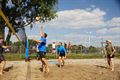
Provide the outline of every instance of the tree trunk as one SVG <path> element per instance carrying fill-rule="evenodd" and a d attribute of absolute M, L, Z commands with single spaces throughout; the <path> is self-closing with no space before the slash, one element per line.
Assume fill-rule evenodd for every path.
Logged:
<path fill-rule="evenodd" d="M 6 44 L 9 45 L 10 44 L 10 40 L 12 32 L 9 30 L 9 31 L 6 38 Z"/>
<path fill-rule="evenodd" d="M 2 36 L 4 40 L 5 36 L 4 38 L 5 34 L 4 35 L 5 31 L 5 27 L 0 24 L 0 36 Z"/>

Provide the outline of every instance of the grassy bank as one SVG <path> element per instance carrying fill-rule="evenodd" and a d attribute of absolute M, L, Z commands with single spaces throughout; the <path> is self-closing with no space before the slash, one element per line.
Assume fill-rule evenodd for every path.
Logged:
<path fill-rule="evenodd" d="M 97 54 L 90 53 L 88 54 L 75 54 L 73 53 L 66 56 L 68 57 L 66 58 L 71 59 L 97 59 L 104 58 L 104 55 L 100 54 L 95 53 Z M 17 54 L 7 53 L 5 54 L 4 55 L 6 60 L 24 60 L 25 56 L 25 54 Z M 56 59 L 56 55 L 54 54 L 47 54 L 46 57 L 48 59 Z M 30 57 L 31 59 L 35 59 L 36 58 L 36 54 L 30 54 Z M 116 57 L 119 58 L 120 58 L 120 54 L 116 54 Z"/>

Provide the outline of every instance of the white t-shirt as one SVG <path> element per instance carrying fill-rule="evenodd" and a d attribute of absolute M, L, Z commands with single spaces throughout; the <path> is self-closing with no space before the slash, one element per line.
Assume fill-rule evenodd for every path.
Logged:
<path fill-rule="evenodd" d="M 52 44 L 52 48 L 55 49 L 56 47 L 56 45 L 54 44 Z"/>
<path fill-rule="evenodd" d="M 38 46 L 39 46 L 38 44 L 36 48 L 37 52 L 39 52 Z"/>

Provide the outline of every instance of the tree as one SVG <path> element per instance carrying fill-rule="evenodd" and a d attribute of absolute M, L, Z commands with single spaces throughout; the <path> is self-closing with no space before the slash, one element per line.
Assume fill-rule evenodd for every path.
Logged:
<path fill-rule="evenodd" d="M 92 53 L 98 52 L 98 49 L 96 47 L 92 46 L 89 47 L 89 52 Z"/>
<path fill-rule="evenodd" d="M 52 53 L 52 44 L 48 44 L 47 48 L 47 52 Z"/>
<path fill-rule="evenodd" d="M 56 14 L 56 10 L 54 6 L 57 4 L 58 0 L 0 0 L 1 9 L 5 15 L 8 19 L 12 26 L 17 33 L 18 29 L 23 27 L 23 28 L 28 25 L 31 25 L 32 28 L 32 24 L 37 20 L 35 20 L 36 16 L 40 16 L 40 20 L 41 18 L 40 22 L 44 22 L 49 21 L 52 19 L 53 19 L 57 16 Z M 4 38 L 5 27 L 6 25 L 4 21 L 0 15 L 0 36 L 1 34 Z M 13 31 L 9 30 L 6 40 L 8 42 L 9 42 L 12 34 L 12 32 Z"/>

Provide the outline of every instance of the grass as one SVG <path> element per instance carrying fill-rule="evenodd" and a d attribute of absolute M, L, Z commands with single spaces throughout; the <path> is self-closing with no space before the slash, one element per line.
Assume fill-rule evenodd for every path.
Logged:
<path fill-rule="evenodd" d="M 89 53 L 91 54 L 71 54 L 67 56 L 69 59 L 93 59 L 94 57 L 94 59 L 98 58 L 102 58 L 104 57 L 100 54 L 95 54 Z"/>
<path fill-rule="evenodd" d="M 72 53 L 66 56 L 68 57 L 66 58 L 71 59 L 97 59 L 104 58 L 103 55 L 98 53 L 99 54 L 96 53 L 92 54 L 94 53 L 82 54 L 78 54 Z M 25 54 L 17 54 L 8 53 L 4 54 L 6 60 L 11 60 L 9 61 L 13 60 L 11 61 L 18 60 L 24 60 L 25 58 Z M 56 59 L 56 54 L 47 54 L 46 57 L 48 59 Z M 31 59 L 35 59 L 36 57 L 36 53 L 32 54 L 30 54 L 30 57 Z M 119 58 L 120 58 L 120 54 L 116 54 L 116 57 Z"/>

